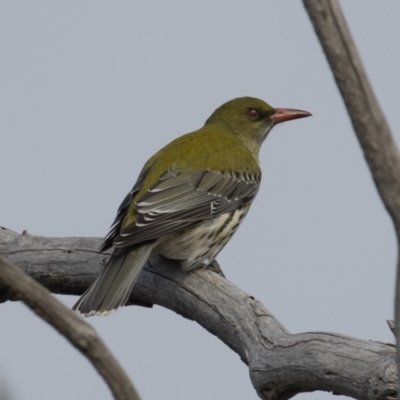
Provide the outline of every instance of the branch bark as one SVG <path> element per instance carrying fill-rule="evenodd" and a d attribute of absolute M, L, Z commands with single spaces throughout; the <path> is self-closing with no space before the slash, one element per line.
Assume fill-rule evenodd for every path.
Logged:
<path fill-rule="evenodd" d="M 175 266 L 154 258 L 146 266 L 134 288 L 130 301 L 158 304 L 198 323 L 221 340 L 240 356 L 244 363 L 249 366 L 251 381 L 261 399 L 287 399 L 301 392 L 324 390 L 361 399 L 393 399 L 397 398 L 396 385 L 397 380 L 396 353 L 394 345 L 356 339 L 339 334 L 315 332 L 290 334 L 276 318 L 257 300 L 247 294 L 218 274 L 205 270 L 186 274 Z M 102 239 L 92 238 L 50 238 L 33 236 L 26 234 L 19 235 L 4 228 L 0 228 L 0 253 L 55 293 L 80 295 L 99 273 L 106 256 L 97 252 Z M 0 287 L 0 297 L 6 300 L 8 296 L 7 291 Z"/>
<path fill-rule="evenodd" d="M 400 156 L 388 124 L 371 86 L 342 11 L 337 0 L 302 0 L 308 13 L 344 101 L 353 126 L 379 194 L 394 224 L 398 245 L 400 249 Z M 395 328 L 398 350 L 400 345 L 400 258 L 398 256 L 395 310 Z M 400 357 L 397 363 L 400 369 Z"/>
<path fill-rule="evenodd" d="M 140 398 L 125 372 L 93 328 L 82 319 L 72 312 L 54 297 L 51 294 L 48 290 L 18 268 L 11 265 L 0 257 L 0 287 L 13 299 L 21 300 L 39 316 L 51 325 L 60 333 L 75 347 L 87 357 L 111 389 L 115 399 L 120 400 L 140 400 Z"/>

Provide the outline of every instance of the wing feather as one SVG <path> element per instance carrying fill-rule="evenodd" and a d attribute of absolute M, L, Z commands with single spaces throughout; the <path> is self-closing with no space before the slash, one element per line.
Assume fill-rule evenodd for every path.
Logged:
<path fill-rule="evenodd" d="M 112 247 L 114 238 L 118 235 L 124 218 L 128 208 L 134 196 L 139 190 L 144 180 L 149 172 L 150 168 L 142 170 L 135 184 L 131 190 L 124 199 L 120 205 L 118 209 L 116 217 L 113 222 L 100 248 L 100 252 L 104 251 Z"/>
<path fill-rule="evenodd" d="M 120 233 L 114 236 L 114 246 L 123 247 L 154 239 L 189 227 L 201 221 L 209 220 L 225 213 L 230 212 L 252 201 L 257 193 L 261 176 L 237 172 L 225 173 L 213 171 L 178 171 L 171 169 L 162 175 L 154 185 L 145 193 L 135 200 L 135 209 L 138 213 L 134 222 L 127 226 L 121 228 L 121 224 L 117 225 Z"/>

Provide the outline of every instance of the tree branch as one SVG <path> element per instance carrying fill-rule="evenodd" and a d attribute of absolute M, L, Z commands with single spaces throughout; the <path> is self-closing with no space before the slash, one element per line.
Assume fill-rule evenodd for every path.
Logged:
<path fill-rule="evenodd" d="M 397 237 L 398 247 L 400 247 L 400 156 L 388 124 L 371 86 L 354 42 L 339 4 L 338 0 L 303 0 L 304 4 L 326 56 L 335 79 L 344 101 L 356 134 L 380 196 L 393 221 Z M 398 257 L 395 309 L 395 327 L 398 349 L 400 345 L 400 257 Z M 400 369 L 400 357 L 397 363 Z"/>
<path fill-rule="evenodd" d="M 241 290 L 218 274 L 205 270 L 186 274 L 174 265 L 169 265 L 158 259 L 152 259 L 142 272 L 135 286 L 130 300 L 158 304 L 176 312 L 186 318 L 194 320 L 215 335 L 239 355 L 249 368 L 252 382 L 261 399 L 287 399 L 298 393 L 317 390 L 330 391 L 360 399 L 393 399 L 397 397 L 396 387 L 397 375 L 395 346 L 372 341 L 359 340 L 338 334 L 317 332 L 290 334 L 274 316 L 258 301 Z M 72 294 L 81 294 L 99 273 L 106 256 L 97 252 L 101 239 L 94 238 L 54 238 L 38 237 L 25 234 L 20 235 L 0 227 L 0 253 L 55 293 Z M 7 297 L 7 293 L 0 287 L 0 296 Z"/>
<path fill-rule="evenodd" d="M 51 325 L 66 338 L 75 347 L 87 357 L 111 389 L 115 399 L 120 400 L 140 400 L 140 398 L 125 372 L 93 328 L 82 319 L 72 312 L 60 302 L 50 294 L 50 292 L 37 282 L 18 268 L 11 265 L 0 257 L 0 286 L 7 291 L 8 295 L 14 299 L 21 300 L 39 316 Z"/>

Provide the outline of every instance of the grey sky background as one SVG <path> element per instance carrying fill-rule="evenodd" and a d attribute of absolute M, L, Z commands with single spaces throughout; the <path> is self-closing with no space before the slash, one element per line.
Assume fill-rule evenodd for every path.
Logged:
<path fill-rule="evenodd" d="M 283 124 L 272 131 L 262 150 L 263 183 L 257 199 L 241 228 L 218 258 L 229 280 L 262 301 L 290 331 L 331 331 L 366 339 L 395 342 L 384 320 L 393 317 L 393 305 L 396 250 L 392 224 L 376 192 L 340 96 L 312 27 L 300 1 L 141 2 L 137 1 L 1 1 L 0 6 L 0 184 L 0 224 L 19 232 L 26 228 L 32 234 L 50 236 L 105 236 L 122 198 L 132 186 L 145 160 L 173 138 L 200 127 L 215 108 L 231 98 L 248 95 L 258 97 L 277 107 L 299 108 L 312 112 L 314 117 Z M 128 307 L 106 318 L 89 319 L 126 369 L 144 399 L 257 399 L 245 366 L 231 350 L 197 324 L 161 308 Z M 14 400 L 70 399 L 111 399 L 111 393 L 88 362 L 59 335 L 19 303 L 0 304 L 0 381 L 6 381 Z M 398 142 L 400 138 L 399 106 L 400 36 L 400 2 L 353 0 L 342 5 L 371 81 Z M 299 399 L 329 399 L 329 393 L 300 394 Z M 77 298 L 64 296 L 59 299 L 71 306 Z"/>

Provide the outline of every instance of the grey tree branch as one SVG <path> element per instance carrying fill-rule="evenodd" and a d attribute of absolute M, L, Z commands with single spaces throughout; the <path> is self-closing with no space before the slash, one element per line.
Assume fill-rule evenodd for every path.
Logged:
<path fill-rule="evenodd" d="M 261 399 L 287 399 L 301 392 L 320 390 L 329 391 L 359 399 L 398 399 L 397 387 L 396 349 L 392 345 L 352 338 L 338 334 L 315 332 L 290 334 L 274 316 L 259 302 L 220 276 L 209 271 L 197 271 L 191 274 L 184 274 L 176 267 L 155 259 L 143 271 L 131 297 L 131 303 L 138 302 L 159 304 L 197 322 L 234 350 L 249 367 L 251 380 Z M 337 1 L 323 0 L 303 0 L 324 50 L 346 105 L 355 130 L 376 185 L 386 207 L 393 220 L 398 238 L 400 231 L 400 158 L 390 131 L 369 83 L 356 49 Z M 52 291 L 56 293 L 81 294 L 99 272 L 106 256 L 96 253 L 101 239 L 89 238 L 47 238 L 16 234 L 4 229 L 0 233 L 0 252 Z M 399 335 L 400 296 L 397 289 L 396 306 L 396 330 Z M 0 299 L 7 300 L 9 293 L 0 287 Z"/>
<path fill-rule="evenodd" d="M 344 101 L 355 131 L 376 186 L 383 202 L 393 221 L 397 237 L 398 244 L 400 248 L 400 156 L 390 129 L 371 86 L 354 42 L 339 4 L 338 0 L 302 0 L 309 15 Z M 398 349 L 400 345 L 400 257 L 398 258 L 395 309 L 395 327 Z M 400 357 L 398 361 L 400 367 Z"/>
<path fill-rule="evenodd" d="M 262 399 L 287 399 L 298 393 L 317 390 L 329 391 L 359 399 L 397 399 L 396 384 L 397 379 L 396 352 L 393 345 L 356 339 L 338 334 L 315 332 L 290 334 L 274 316 L 258 301 L 241 290 L 218 274 L 205 270 L 186 274 L 174 265 L 170 265 L 158 259 L 152 259 L 141 274 L 129 301 L 158 304 L 198 323 L 217 337 L 237 353 L 248 367 L 254 388 Z M 4 228 L 0 228 L 0 254 L 8 259 L 55 293 L 72 294 L 81 294 L 99 273 L 106 256 L 97 252 L 102 239 L 92 238 L 50 238 L 33 236 L 26 234 L 19 235 Z M 0 287 L 0 298 L 7 299 L 7 291 Z"/>
<path fill-rule="evenodd" d="M 140 400 L 140 398 L 125 372 L 92 327 L 79 317 L 72 312 L 54 297 L 51 294 L 48 290 L 18 268 L 13 266 L 0 257 L 0 287 L 4 290 L 14 299 L 21 300 L 37 314 L 67 338 L 67 340 L 87 357 L 111 389 L 115 399 L 120 400 Z M 29 263 L 29 259 L 25 260 Z"/>

